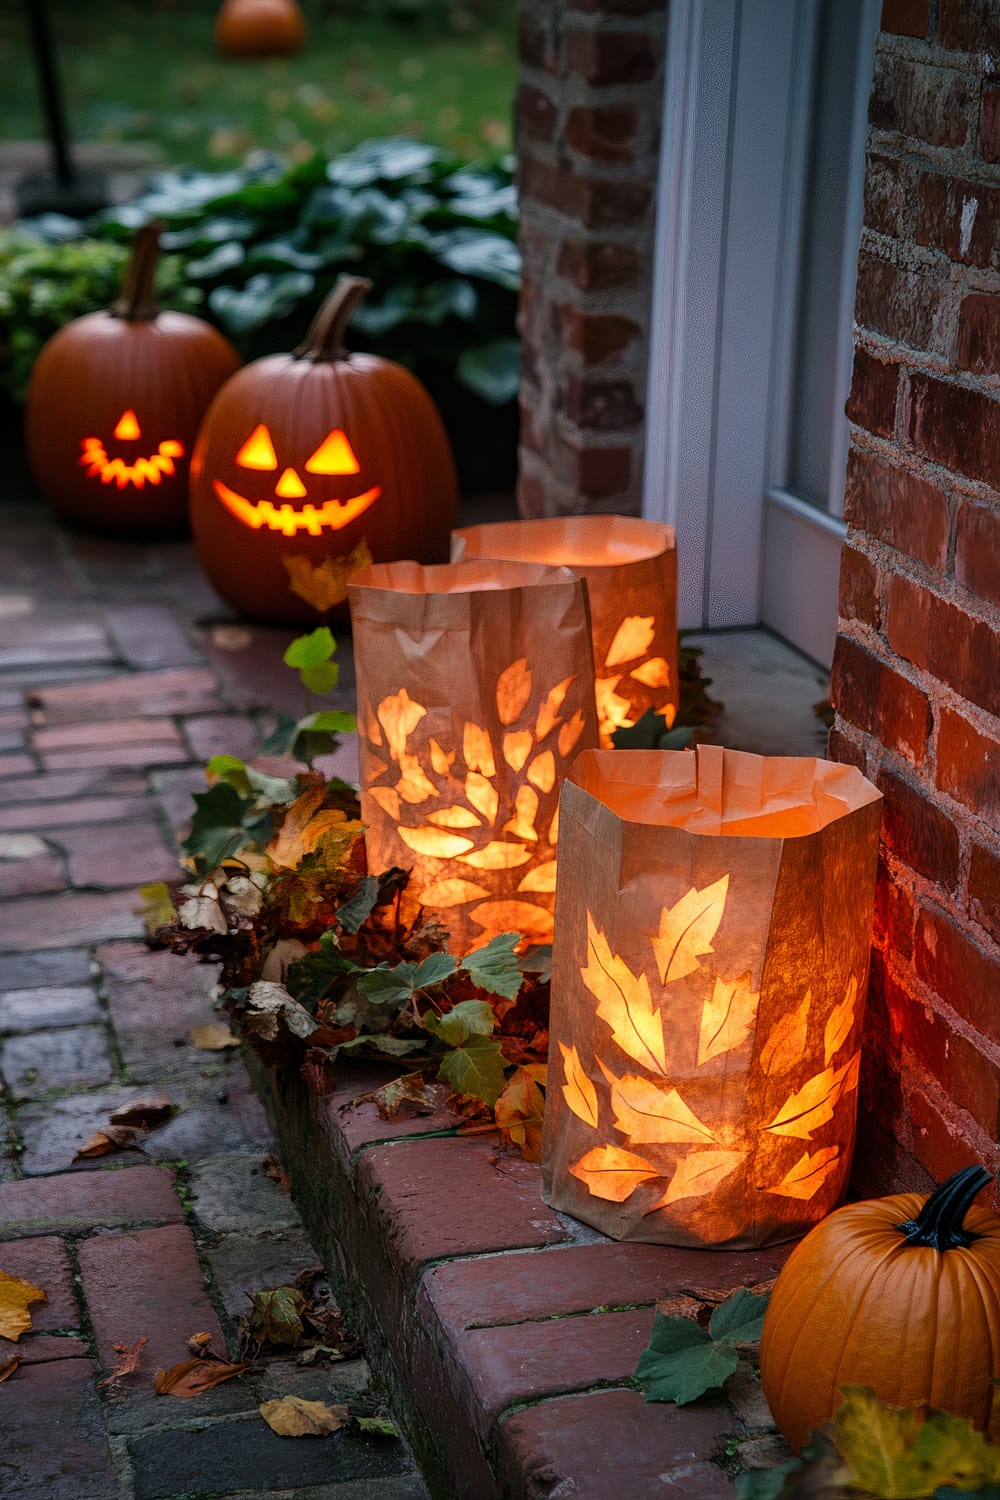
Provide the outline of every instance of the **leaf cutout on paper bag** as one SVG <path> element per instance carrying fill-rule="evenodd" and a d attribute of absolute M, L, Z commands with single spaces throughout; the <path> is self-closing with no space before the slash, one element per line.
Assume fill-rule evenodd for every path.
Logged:
<path fill-rule="evenodd" d="M 560 727 L 557 739 L 559 754 L 564 758 L 568 758 L 581 735 L 585 726 L 585 720 L 581 710 L 576 710 L 572 717 Z"/>
<path fill-rule="evenodd" d="M 534 741 L 531 732 L 526 730 L 519 732 L 507 732 L 503 738 L 503 755 L 508 765 L 516 772 L 520 771 L 534 748 Z"/>
<path fill-rule="evenodd" d="M 502 672 L 497 681 L 496 698 L 498 717 L 503 725 L 509 725 L 518 719 L 530 698 L 532 689 L 532 676 L 525 657 L 521 657 Z"/>
<path fill-rule="evenodd" d="M 625 618 L 619 626 L 609 647 L 604 662 L 605 668 L 612 668 L 625 663 L 645 654 L 653 642 L 655 635 L 655 617 L 630 616 Z"/>
<path fill-rule="evenodd" d="M 694 1150 L 681 1158 L 663 1196 L 648 1212 L 655 1212 L 682 1198 L 703 1196 L 711 1192 L 744 1161 L 743 1151 L 720 1150 Z"/>
<path fill-rule="evenodd" d="M 756 1018 L 760 994 L 750 990 L 750 971 L 732 981 L 716 980 L 712 996 L 703 1003 L 697 1060 L 699 1067 L 714 1057 L 734 1049 L 743 1043 Z"/>
<path fill-rule="evenodd" d="M 427 712 L 426 708 L 411 699 L 403 687 L 398 694 L 386 697 L 378 706 L 377 718 L 385 732 L 391 758 L 398 761 L 405 752 L 407 738 Z"/>
<path fill-rule="evenodd" d="M 829 1017 L 824 1032 L 824 1062 L 829 1065 L 833 1057 L 848 1040 L 856 1018 L 858 985 L 857 978 L 852 976 L 842 1001 L 834 1008 Z"/>
<path fill-rule="evenodd" d="M 586 1124 L 596 1129 L 599 1122 L 598 1100 L 595 1086 L 583 1068 L 575 1045 L 569 1049 L 560 1041 L 559 1048 L 563 1058 L 566 1081 L 562 1086 L 563 1096 L 570 1111 Z"/>
<path fill-rule="evenodd" d="M 597 1015 L 610 1026 L 614 1041 L 627 1055 L 644 1066 L 665 1075 L 666 1068 L 662 1018 L 653 1004 L 646 975 L 636 977 L 624 960 L 612 953 L 604 935 L 597 927 L 588 910 L 588 964 L 580 973 L 584 983 L 598 1001 Z"/>
<path fill-rule="evenodd" d="M 758 1060 L 759 1067 L 765 1074 L 784 1073 L 799 1065 L 805 1048 L 808 1018 L 812 1000 L 811 991 L 807 991 L 796 1010 L 784 1013 L 773 1026 L 761 1050 Z"/>
<path fill-rule="evenodd" d="M 628 673 L 634 679 L 651 688 L 669 687 L 671 681 L 670 666 L 663 657 L 655 657 L 649 659 Z"/>
<path fill-rule="evenodd" d="M 528 861 L 531 857 L 531 851 L 522 844 L 500 840 L 490 842 L 481 849 L 459 856 L 463 863 L 477 869 L 505 869 L 514 868 Z"/>
<path fill-rule="evenodd" d="M 442 858 L 452 858 L 474 848 L 473 840 L 446 832 L 433 826 L 414 828 L 400 826 L 397 831 L 401 840 L 417 853 Z"/>
<path fill-rule="evenodd" d="M 545 944 L 551 942 L 554 922 L 552 912 L 528 902 L 511 899 L 485 902 L 474 908 L 469 914 L 473 923 L 484 929 L 492 929 L 496 932 L 515 932 L 522 939 L 533 944 Z"/>
<path fill-rule="evenodd" d="M 569 688 L 575 680 L 575 675 L 565 679 L 550 690 L 537 715 L 535 726 L 535 737 L 539 744 L 559 721 L 559 713 Z"/>
<path fill-rule="evenodd" d="M 518 886 L 518 891 L 545 893 L 553 893 L 556 887 L 557 861 L 551 860 L 535 867 L 526 874 Z"/>
<path fill-rule="evenodd" d="M 665 1088 L 656 1082 L 634 1075 L 614 1076 L 598 1058 L 598 1063 L 610 1086 L 612 1102 L 615 1113 L 615 1128 L 628 1137 L 630 1144 L 716 1143 L 716 1137 L 691 1110 L 674 1088 Z"/>
<path fill-rule="evenodd" d="M 589 1151 L 577 1162 L 569 1168 L 571 1174 L 583 1182 L 592 1196 L 615 1202 L 624 1202 L 643 1182 L 660 1175 L 657 1168 L 641 1157 L 615 1146 L 602 1146 Z"/>
<path fill-rule="evenodd" d="M 428 821 L 438 826 L 449 828 L 461 828 L 480 827 L 482 821 L 480 817 L 470 809 L 457 805 L 452 805 L 436 811 L 431 811 L 426 814 Z"/>
<path fill-rule="evenodd" d="M 418 898 L 422 904 L 432 906 L 453 907 L 469 901 L 488 898 L 490 892 L 482 886 L 455 878 L 434 882 L 421 891 Z"/>
<path fill-rule="evenodd" d="M 860 1059 L 860 1050 L 839 1069 L 828 1068 L 811 1078 L 797 1091 L 788 1098 L 767 1128 L 773 1133 L 811 1140 L 813 1131 L 833 1118 L 835 1108 L 842 1096 L 857 1087 Z"/>
<path fill-rule="evenodd" d="M 833 1145 L 821 1148 L 813 1153 L 805 1153 L 788 1172 L 778 1185 L 766 1188 L 768 1192 L 798 1199 L 807 1200 L 812 1198 L 836 1168 L 840 1155 L 839 1146 Z"/>
<path fill-rule="evenodd" d="M 727 873 L 718 881 L 700 891 L 693 887 L 671 908 L 664 908 L 661 915 L 659 935 L 651 939 L 662 983 L 669 983 L 701 968 L 697 956 L 712 952 L 712 941 L 723 917 L 730 877 Z"/>
<path fill-rule="evenodd" d="M 496 770 L 492 744 L 488 731 L 470 722 L 466 722 L 463 733 L 463 756 L 468 770 L 480 772 L 484 776 L 492 777 Z"/>

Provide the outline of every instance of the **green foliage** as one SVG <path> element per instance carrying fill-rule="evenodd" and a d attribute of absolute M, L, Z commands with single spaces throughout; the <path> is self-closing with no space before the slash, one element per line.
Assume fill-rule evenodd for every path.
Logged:
<path fill-rule="evenodd" d="M 510 999 L 514 998 L 520 989 L 524 978 L 514 947 L 519 940 L 519 934 L 498 934 L 483 947 L 468 954 L 462 963 L 475 985 L 486 992 Z"/>
<path fill-rule="evenodd" d="M 517 351 L 514 323 L 521 266 L 516 245 L 516 197 L 510 164 L 469 165 L 453 152 L 404 137 L 368 142 L 329 163 L 320 157 L 287 170 L 272 158 L 229 173 L 161 173 L 148 194 L 109 212 L 97 224 L 97 233 L 122 242 L 153 214 L 165 223 L 164 248 L 183 255 L 186 280 L 204 299 L 208 311 L 247 358 L 291 348 L 341 272 L 365 273 L 374 289 L 352 318 L 352 344 L 405 363 L 433 385 L 453 378 L 488 403 L 504 404 L 516 395 Z"/>
<path fill-rule="evenodd" d="M 84 314 L 108 307 L 117 297 L 127 256 L 126 246 L 83 236 L 76 222 L 53 215 L 35 225 L 48 232 L 50 239 L 21 229 L 0 230 L 0 384 L 16 402 L 24 399 L 33 365 L 43 344 L 68 322 Z M 202 291 L 182 275 L 180 257 L 173 255 L 162 259 L 157 268 L 157 292 L 163 306 L 188 311 L 197 310 L 204 297 Z"/>
<path fill-rule="evenodd" d="M 737 1344 L 753 1342 L 759 1339 L 768 1299 L 740 1288 L 713 1312 L 708 1331 L 689 1319 L 656 1312 L 650 1342 L 640 1359 L 634 1376 L 647 1401 L 672 1401 L 679 1405 L 688 1403 L 711 1389 L 719 1388 L 738 1366 Z"/>
<path fill-rule="evenodd" d="M 298 670 L 302 683 L 309 691 L 320 694 L 332 691 L 339 679 L 339 665 L 331 660 L 336 648 L 336 643 L 329 627 L 321 626 L 309 634 L 297 638 L 290 643 L 283 656 L 285 664 Z M 313 728 L 320 727 L 313 723 Z"/>

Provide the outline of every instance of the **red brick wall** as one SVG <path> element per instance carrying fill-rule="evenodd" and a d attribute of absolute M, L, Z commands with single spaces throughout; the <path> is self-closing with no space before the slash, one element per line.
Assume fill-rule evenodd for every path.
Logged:
<path fill-rule="evenodd" d="M 885 0 L 870 107 L 865 223 L 859 266 L 855 370 L 848 412 L 853 425 L 847 482 L 848 539 L 842 557 L 840 630 L 833 673 L 834 723 L 830 753 L 860 765 L 885 793 L 885 817 L 863 1101 L 870 1159 L 884 1151 L 883 1127 L 936 1177 L 975 1157 L 1000 1168 L 1000 629 L 1000 82 L 991 81 L 991 58 L 1000 55 L 1000 5 L 992 0 Z"/>
<path fill-rule="evenodd" d="M 658 158 L 666 0 L 521 0 L 519 31 L 521 68 L 517 110 L 523 285 L 519 320 L 523 347 L 519 507 L 528 516 L 592 511 L 639 512 L 641 499 L 643 430 L 655 192 Z"/>

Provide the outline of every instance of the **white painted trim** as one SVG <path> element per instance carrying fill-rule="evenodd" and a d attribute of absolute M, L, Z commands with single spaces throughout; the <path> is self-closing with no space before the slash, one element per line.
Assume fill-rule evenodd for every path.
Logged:
<path fill-rule="evenodd" d="M 768 504 L 795 516 L 813 526 L 819 531 L 842 541 L 847 533 L 847 525 L 841 518 L 820 509 L 790 492 L 777 488 L 768 489 L 766 499 Z"/>

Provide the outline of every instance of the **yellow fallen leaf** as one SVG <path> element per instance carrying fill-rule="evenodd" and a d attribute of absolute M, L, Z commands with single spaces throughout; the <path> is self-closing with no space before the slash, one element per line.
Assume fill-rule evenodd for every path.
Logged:
<path fill-rule="evenodd" d="M 37 1302 L 48 1302 L 46 1291 L 22 1279 L 8 1274 L 0 1270 L 0 1336 L 17 1342 L 22 1334 L 31 1328 L 31 1315 L 27 1310 L 30 1304 Z"/>
<path fill-rule="evenodd" d="M 4 1362 L 0 1364 L 0 1383 L 10 1378 L 20 1366 L 20 1357 L 15 1355 Z"/>
<path fill-rule="evenodd" d="M 199 1050 L 219 1050 L 240 1046 L 240 1038 L 232 1033 L 227 1023 L 215 1022 L 193 1028 L 189 1034 L 191 1043 Z"/>
<path fill-rule="evenodd" d="M 292 1395 L 263 1402 L 259 1408 L 261 1415 L 274 1432 L 283 1437 L 326 1436 L 340 1429 L 349 1418 L 348 1407 L 341 1405 L 330 1407 L 319 1401 L 311 1401 Z"/>

